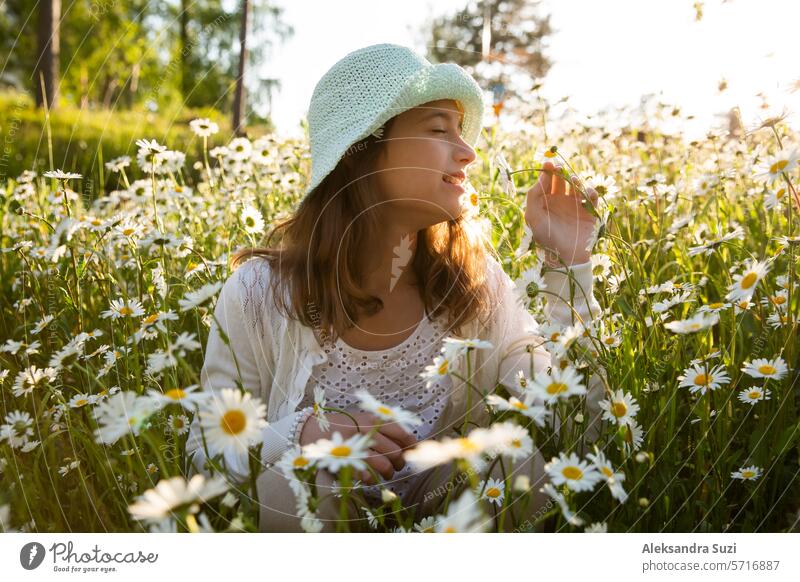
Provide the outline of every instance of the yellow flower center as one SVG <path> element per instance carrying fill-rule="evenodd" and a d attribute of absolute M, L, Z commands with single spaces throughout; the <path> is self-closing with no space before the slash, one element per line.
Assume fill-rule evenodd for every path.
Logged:
<path fill-rule="evenodd" d="M 748 394 L 749 398 L 754 399 L 759 399 L 761 396 L 761 392 L 759 391 L 750 391 Z"/>
<path fill-rule="evenodd" d="M 186 393 L 183 389 L 176 388 L 168 390 L 169 391 L 165 392 L 165 396 L 173 400 L 180 400 L 186 397 Z"/>
<path fill-rule="evenodd" d="M 129 236 L 133 234 L 135 231 L 135 229 L 133 228 L 126 228 L 122 230 L 122 232 L 125 236 Z"/>
<path fill-rule="evenodd" d="M 300 456 L 296 458 L 295 458 L 293 462 L 293 467 L 296 468 L 302 468 L 308 465 L 309 464 L 309 460 L 304 457 Z"/>
<path fill-rule="evenodd" d="M 479 204 L 479 198 L 477 194 L 473 192 L 470 196 L 470 201 L 471 205 L 477 207 Z"/>
<path fill-rule="evenodd" d="M 718 309 L 723 307 L 724 305 L 724 303 L 720 302 L 716 302 L 708 305 L 709 308 L 714 309 Z"/>
<path fill-rule="evenodd" d="M 522 445 L 522 443 L 520 439 L 514 439 L 510 441 L 510 446 L 516 448 L 520 448 Z"/>
<path fill-rule="evenodd" d="M 747 479 L 749 479 L 755 476 L 755 472 L 751 470 L 746 470 L 742 472 L 742 476 Z"/>
<path fill-rule="evenodd" d="M 529 407 L 522 402 L 518 400 L 515 400 L 511 402 L 512 406 L 520 410 L 524 410 L 528 408 Z"/>
<path fill-rule="evenodd" d="M 439 375 L 443 375 L 447 374 L 449 368 L 449 364 L 448 360 L 444 360 L 440 365 L 437 371 Z"/>
<path fill-rule="evenodd" d="M 786 302 L 786 298 L 782 295 L 778 295 L 771 298 L 772 302 L 776 305 L 780 305 Z"/>
<path fill-rule="evenodd" d="M 609 478 L 613 477 L 613 472 L 607 467 L 605 466 L 601 468 L 601 472 L 607 477 Z"/>
<path fill-rule="evenodd" d="M 774 366 L 767 364 L 765 364 L 758 367 L 758 371 L 762 374 L 766 375 L 770 375 L 775 374 L 777 370 Z"/>
<path fill-rule="evenodd" d="M 757 274 L 750 272 L 742 278 L 740 284 L 741 288 L 745 289 L 749 289 L 756 283 L 757 279 Z"/>
<path fill-rule="evenodd" d="M 448 526 L 448 527 L 444 529 L 443 533 L 456 533 L 456 531 L 454 527 L 452 526 Z"/>
<path fill-rule="evenodd" d="M 709 376 L 706 374 L 702 374 L 702 373 L 696 376 L 694 381 L 695 385 L 708 385 L 709 383 Z"/>
<path fill-rule="evenodd" d="M 550 340 L 556 342 L 560 336 L 560 333 L 556 332 L 552 334 L 551 333 Z"/>
<path fill-rule="evenodd" d="M 501 495 L 501 491 L 497 488 L 495 487 L 491 487 L 486 490 L 486 496 L 489 497 L 493 498 L 497 498 Z"/>
<path fill-rule="evenodd" d="M 693 323 L 689 325 L 689 329 L 693 331 L 699 330 L 701 326 L 699 323 Z"/>
<path fill-rule="evenodd" d="M 573 466 L 568 466 L 563 469 L 562 473 L 567 479 L 574 480 L 578 480 L 583 476 L 583 472 L 577 467 Z"/>
<path fill-rule="evenodd" d="M 786 189 L 784 188 L 780 188 L 776 193 L 776 198 L 781 199 L 786 193 Z"/>
<path fill-rule="evenodd" d="M 389 416 L 390 415 L 392 415 L 392 411 L 388 408 L 384 406 L 379 406 L 377 409 L 378 413 Z"/>
<path fill-rule="evenodd" d="M 480 450 L 476 443 L 468 438 L 464 437 L 460 437 L 462 438 L 457 439 L 457 443 L 461 449 L 461 450 L 469 452 L 478 451 Z"/>
<path fill-rule="evenodd" d="M 611 407 L 611 411 L 614 416 L 618 418 L 623 417 L 627 412 L 627 408 L 626 403 L 619 401 L 613 403 Z"/>
<path fill-rule="evenodd" d="M 567 391 L 569 387 L 565 384 L 560 382 L 553 382 L 547 386 L 546 390 L 548 394 L 553 395 L 559 394 Z"/>
<path fill-rule="evenodd" d="M 779 160 L 770 166 L 770 173 L 775 174 L 783 170 L 788 164 L 788 160 Z"/>
<path fill-rule="evenodd" d="M 76 407 L 80 407 L 85 405 L 89 402 L 88 401 L 87 399 L 80 399 L 76 401 L 75 400 L 74 406 Z"/>
<path fill-rule="evenodd" d="M 607 336 L 604 340 L 606 344 L 613 344 L 615 340 L 615 338 L 611 336 Z"/>
<path fill-rule="evenodd" d="M 130 315 L 134 312 L 133 311 L 130 307 L 126 306 L 122 306 L 119 310 L 120 315 L 126 316 Z"/>
<path fill-rule="evenodd" d="M 143 325 L 148 325 L 152 324 L 156 322 L 158 318 L 158 314 L 152 314 L 142 320 Z"/>
<path fill-rule="evenodd" d="M 239 410 L 230 410 L 223 415 L 220 425 L 224 432 L 230 435 L 238 434 L 243 431 L 246 425 L 246 418 L 243 412 Z"/>
<path fill-rule="evenodd" d="M 350 455 L 352 450 L 351 448 L 345 445 L 339 445 L 332 448 L 330 452 L 331 455 L 337 457 L 346 457 Z"/>

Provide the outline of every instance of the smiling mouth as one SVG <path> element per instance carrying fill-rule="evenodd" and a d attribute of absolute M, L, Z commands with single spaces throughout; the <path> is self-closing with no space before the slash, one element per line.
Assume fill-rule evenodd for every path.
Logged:
<path fill-rule="evenodd" d="M 464 180 L 463 178 L 458 178 L 453 176 L 447 175 L 442 176 L 442 180 L 446 182 L 454 185 L 461 186 Z"/>

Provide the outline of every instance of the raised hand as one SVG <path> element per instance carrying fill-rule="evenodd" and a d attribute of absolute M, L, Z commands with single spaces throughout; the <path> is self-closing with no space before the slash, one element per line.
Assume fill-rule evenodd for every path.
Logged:
<path fill-rule="evenodd" d="M 590 261 L 591 251 L 586 249 L 593 235 L 597 219 L 593 213 L 583 206 L 584 197 L 576 186 L 581 186 L 576 175 L 567 194 L 567 182 L 562 174 L 562 167 L 547 160 L 537 182 L 528 192 L 525 218 L 533 233 L 533 238 L 536 243 L 557 253 L 566 265 L 582 263 Z M 592 188 L 587 188 L 586 194 L 591 205 L 596 208 L 598 200 L 598 192 Z"/>

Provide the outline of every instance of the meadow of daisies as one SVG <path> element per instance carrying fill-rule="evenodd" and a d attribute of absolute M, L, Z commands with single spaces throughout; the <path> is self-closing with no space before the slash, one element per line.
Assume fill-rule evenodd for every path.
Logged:
<path fill-rule="evenodd" d="M 533 523 L 515 524 L 516 531 L 679 531 L 724 532 L 797 531 L 800 512 L 797 346 L 798 138 L 777 118 L 744 134 L 712 134 L 693 143 L 651 127 L 622 131 L 574 125 L 544 139 L 538 126 L 523 126 L 513 135 L 486 129 L 469 177 L 473 190 L 463 199 L 476 232 L 499 250 L 520 298 L 542 322 L 542 340 L 553 355 L 553 368 L 530 378 L 521 375 L 516 395 L 501 386 L 479 387 L 493 424 L 465 429 L 462 438 L 428 442 L 406 456 L 421 467 L 453 461 L 470 475 L 467 488 L 444 504 L 442 513 L 416 522 L 388 490 L 380 507 L 365 508 L 352 472 L 363 468 L 370 435 L 326 441 L 288 451 L 277 466 L 289 478 L 306 531 L 318 531 L 319 492 L 307 481 L 321 467 L 338 474 L 338 501 L 362 507 L 366 531 L 494 531 L 499 524 L 486 518 L 532 495 L 527 479 L 487 479 L 487 469 L 499 462 L 510 466 L 537 445 L 547 459 L 546 505 Z M 268 137 L 220 142 L 214 123 L 196 119 L 190 126 L 204 145 L 200 160 L 143 136 L 132 155 L 106 162 L 119 187 L 94 198 L 81 194 L 84 177 L 57 166 L 40 176 L 29 171 L 0 185 L 0 283 L 3 289 L 0 305 L 0 525 L 4 531 L 258 531 L 258 435 L 265 422 L 265 404 L 234 386 L 220 394 L 208 394 L 198 385 L 204 347 L 220 287 L 229 275 L 228 258 L 238 247 L 256 245 L 273 222 L 289 213 L 300 198 L 310 166 L 305 143 Z M 541 319 L 545 290 L 539 256 L 521 217 L 527 187 L 546 158 L 559 160 L 601 194 L 601 228 L 594 249 L 595 294 L 604 311 L 593 325 L 562 328 Z M 602 368 L 606 384 L 600 437 L 590 443 L 582 433 L 587 374 Z M 200 424 L 209 461 L 206 474 L 195 475 L 185 450 L 192 420 Z M 426 375 L 447 374 L 442 358 L 489 347 L 479 342 L 451 342 Z M 362 405 L 388 421 L 413 424 L 414 416 L 363 396 Z M 242 458 L 252 474 L 243 484 L 229 478 L 225 467 Z M 316 415 L 332 410 L 318 393 Z M 570 430 L 553 430 L 565 420 Z"/>

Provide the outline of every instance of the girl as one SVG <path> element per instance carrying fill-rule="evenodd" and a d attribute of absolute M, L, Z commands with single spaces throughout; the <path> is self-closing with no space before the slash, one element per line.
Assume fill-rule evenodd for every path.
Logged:
<path fill-rule="evenodd" d="M 437 513 L 450 485 L 448 465 L 416 473 L 402 453 L 422 440 L 456 435 L 466 422 L 485 426 L 487 420 L 481 402 L 472 403 L 464 381 L 431 366 L 448 336 L 487 340 L 492 347 L 470 353 L 474 384 L 492 390 L 498 382 L 515 391 L 519 371 L 529 376 L 550 366 L 550 354 L 543 348 L 533 316 L 516 301 L 513 283 L 477 233 L 464 208 L 466 170 L 477 159 L 473 146 L 480 132 L 483 112 L 482 92 L 474 79 L 456 64 L 433 65 L 403 46 L 380 44 L 357 50 L 336 63 L 317 83 L 309 109 L 312 175 L 306 195 L 293 215 L 270 232 L 264 248 L 241 251 L 232 258 L 235 269 L 220 293 L 200 377 L 205 390 L 241 385 L 268 404 L 260 461 L 266 468 L 257 481 L 262 531 L 300 531 L 313 528 L 334 531 L 339 503 L 330 495 L 310 523 L 284 475 L 273 465 L 292 446 L 310 444 L 339 432 L 345 439 L 379 424 L 375 415 L 361 409 L 357 391 L 366 390 L 379 401 L 411 411 L 423 421 L 412 429 L 393 422 L 379 426 L 366 462 L 384 481 L 382 488 L 366 470 L 361 476 L 365 498 L 379 504 L 383 488 L 394 492 L 418 519 Z M 559 324 L 588 323 L 601 311 L 593 296 L 589 246 L 596 224 L 573 185 L 568 188 L 556 165 L 547 161 L 537 183 L 528 191 L 525 217 L 537 243 L 552 250 L 546 261 L 553 269 L 543 275 L 551 296 L 544 315 Z M 514 474 L 529 476 L 534 499 L 527 509 L 511 506 L 515 517 L 504 522 L 520 524 L 546 503 L 539 491 L 544 473 L 542 457 L 536 449 L 529 459 L 514 464 Z M 587 396 L 590 428 L 596 427 L 603 384 L 592 381 Z M 202 470 L 205 456 L 194 424 L 188 446 L 194 452 L 193 463 Z M 320 469 L 315 480 L 322 496 L 335 487 L 334 475 Z M 350 413 L 314 414 L 315 393 L 330 406 Z M 446 363 L 466 377 L 464 355 Z M 233 475 L 246 479 L 249 468 L 229 467 Z M 595 204 L 598 194 L 590 188 L 586 193 Z"/>

